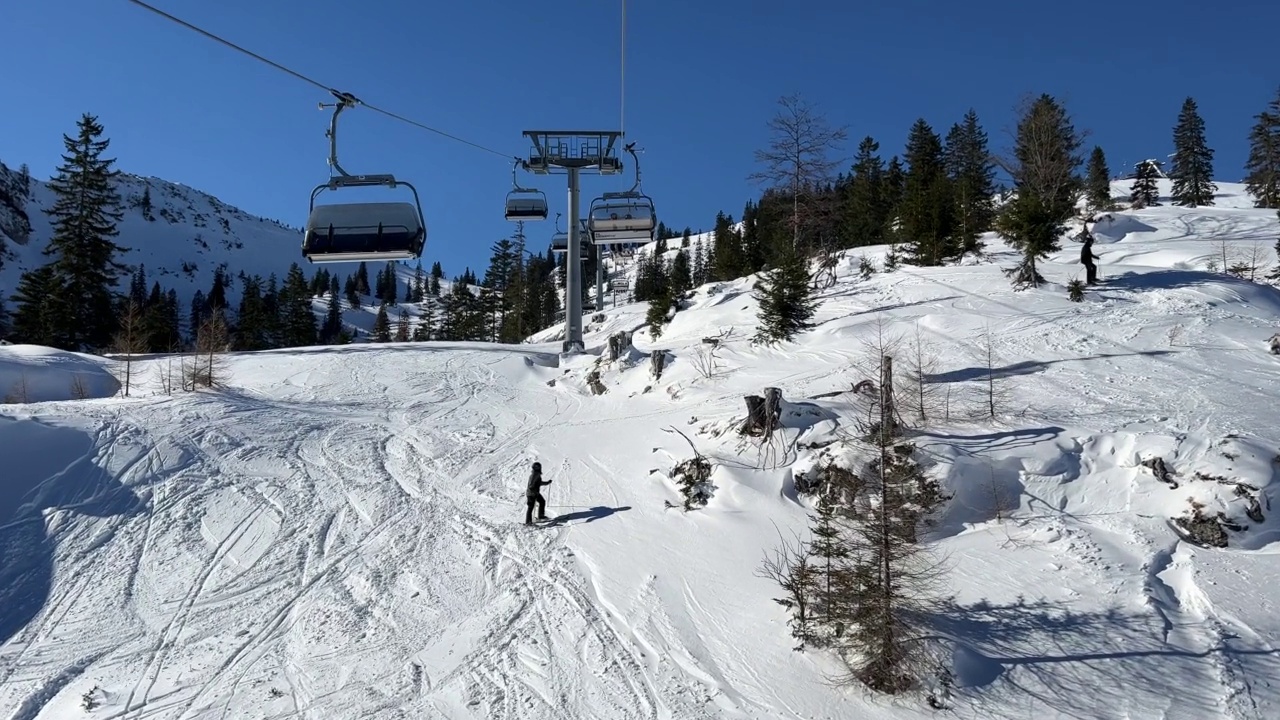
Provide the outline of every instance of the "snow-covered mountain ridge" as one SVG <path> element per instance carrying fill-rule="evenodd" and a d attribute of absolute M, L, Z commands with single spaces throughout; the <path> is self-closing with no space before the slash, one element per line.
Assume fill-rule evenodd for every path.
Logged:
<path fill-rule="evenodd" d="M 149 284 L 158 280 L 164 290 L 175 289 L 184 309 L 197 290 L 208 292 L 218 266 L 232 279 L 241 272 L 265 278 L 273 273 L 282 279 L 292 262 L 308 266 L 301 254 L 301 230 L 277 221 L 251 215 L 193 187 L 153 177 L 143 177 L 121 172 L 115 185 L 122 201 L 124 217 L 119 221 L 116 242 L 128 250 L 117 259 L 132 268 L 144 264 Z M 47 259 L 42 253 L 52 235 L 52 224 L 46 212 L 57 198 L 44 180 L 26 176 L 0 163 L 0 243 L 4 246 L 0 279 L 0 293 L 12 293 L 22 272 L 43 264 Z M 242 288 L 237 280 L 228 289 L 229 297 L 238 298 Z M 122 277 L 120 289 L 128 289 L 129 275 Z M 149 196 L 150 209 L 144 203 L 144 195 Z"/>

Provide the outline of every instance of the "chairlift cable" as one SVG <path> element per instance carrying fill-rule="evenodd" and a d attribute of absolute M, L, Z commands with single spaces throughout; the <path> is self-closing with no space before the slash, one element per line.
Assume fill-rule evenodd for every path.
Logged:
<path fill-rule="evenodd" d="M 345 95 L 352 97 L 349 93 L 344 93 L 255 53 L 172 15 L 141 0 L 127 0 L 130 2 L 251 57 L 336 96 L 341 97 Z M 426 125 L 359 100 L 354 101 L 361 106 L 413 126 L 508 159 L 510 154 L 500 152 Z"/>
<path fill-rule="evenodd" d="M 626 28 L 626 0 L 621 0 L 621 28 L 620 51 L 620 117 L 619 130 L 625 137 L 625 50 Z"/>

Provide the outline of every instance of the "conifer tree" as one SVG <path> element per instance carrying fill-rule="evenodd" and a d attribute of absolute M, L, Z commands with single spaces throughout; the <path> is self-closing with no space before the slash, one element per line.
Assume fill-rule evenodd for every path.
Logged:
<path fill-rule="evenodd" d="M 1159 205 L 1159 192 L 1157 182 L 1160 176 L 1160 161 L 1149 159 L 1138 163 L 1134 179 L 1131 188 L 1130 200 L 1133 208 L 1137 209 Z"/>
<path fill-rule="evenodd" d="M 811 320 L 816 311 L 816 301 L 812 298 L 806 261 L 798 250 L 787 251 L 785 245 L 777 265 L 755 284 L 753 294 L 759 304 L 757 332 L 754 337 L 755 341 L 768 344 L 791 340 L 798 334 L 812 327 Z"/>
<path fill-rule="evenodd" d="M 1249 135 L 1250 150 L 1245 166 L 1246 172 L 1245 181 L 1248 192 L 1254 197 L 1255 208 L 1280 208 L 1280 91 L 1268 105 L 1264 111 L 1255 116 L 1257 120 Z"/>
<path fill-rule="evenodd" d="M 53 346 L 56 339 L 56 315 L 59 306 L 54 297 L 59 288 L 51 263 L 33 269 L 21 275 L 13 296 L 15 308 L 11 322 L 11 335 L 22 343 Z"/>
<path fill-rule="evenodd" d="M 114 160 L 101 157 L 109 145 L 109 140 L 101 139 L 103 127 L 95 117 L 86 113 L 77 123 L 78 137 L 62 136 L 66 152 L 56 175 L 48 183 L 57 198 L 48 213 L 53 221 L 53 234 L 43 254 L 50 258 L 51 272 L 35 284 L 44 287 L 48 296 L 40 302 L 48 304 L 47 311 L 40 312 L 50 324 L 45 332 L 46 344 L 69 350 L 104 348 L 110 343 L 115 331 L 115 283 L 125 267 L 115 259 L 123 249 L 112 240 L 118 234 L 116 223 L 122 218 L 121 199 L 113 183 L 118 174 L 112 167 Z"/>
<path fill-rule="evenodd" d="M 1172 180 L 1172 200 L 1177 205 L 1193 207 L 1213 205 L 1217 185 L 1212 181 L 1213 165 L 1213 152 L 1207 145 L 1205 135 L 1205 124 L 1198 111 L 1194 98 L 1188 97 L 1184 102 L 1172 135 L 1175 152 L 1169 175 Z"/>
<path fill-rule="evenodd" d="M 672 300 L 671 289 L 668 285 L 659 288 L 650 295 L 646 316 L 646 323 L 650 333 L 654 339 L 660 338 L 663 331 L 663 327 L 668 320 Z"/>
<path fill-rule="evenodd" d="M 904 193 L 900 211 L 903 236 L 910 242 L 914 262 L 924 265 L 938 265 L 957 252 L 950 239 L 952 226 L 950 188 L 944 170 L 941 139 L 922 117 L 914 123 L 909 134 L 905 154 L 908 166 L 905 178 Z"/>
<path fill-rule="evenodd" d="M 954 232 L 958 241 L 957 250 L 961 256 L 971 253 L 981 253 L 983 246 L 978 236 L 992 229 L 994 223 L 995 165 L 990 159 L 987 135 L 979 123 L 976 112 L 970 109 L 960 124 L 954 125 L 948 134 L 944 151 L 944 160 L 951 183 L 955 207 Z"/>
<path fill-rule="evenodd" d="M 362 296 L 368 296 L 371 294 L 367 266 L 365 261 L 361 261 L 355 274 L 355 291 Z"/>
<path fill-rule="evenodd" d="M 408 342 L 410 338 L 410 322 L 407 310 L 401 307 L 399 311 L 394 340 L 397 342 Z"/>
<path fill-rule="evenodd" d="M 384 301 L 379 307 L 372 330 L 372 341 L 380 343 L 391 342 L 391 328 L 387 309 L 387 305 Z"/>
<path fill-rule="evenodd" d="M 150 221 L 154 221 L 153 208 L 152 201 L 150 193 L 149 184 L 144 186 L 144 191 L 140 203 L 140 207 L 141 213 L 146 220 Z"/>
<path fill-rule="evenodd" d="M 1066 222 L 1074 213 L 1076 199 L 1084 183 L 1075 173 L 1082 159 L 1078 153 L 1082 140 L 1061 104 L 1048 94 L 1042 94 L 1025 108 L 1018 123 L 1013 157 L 1000 161 L 1015 183 L 1016 195 L 1004 208 L 997 221 L 998 231 L 1014 247 L 1022 253 L 1022 260 L 1006 272 L 1015 288 L 1037 287 L 1045 280 L 1037 271 L 1036 261 L 1059 249 L 1059 240 L 1066 227 Z"/>
<path fill-rule="evenodd" d="M 342 317 L 342 310 L 337 277 L 333 276 L 330 280 L 330 286 L 326 317 L 321 329 L 319 341 L 324 344 L 335 344 L 344 328 Z"/>
<path fill-rule="evenodd" d="M 673 297 L 679 297 L 691 289 L 693 283 L 691 271 L 686 250 L 681 248 L 677 253 L 672 263 L 670 273 L 670 289 Z"/>
<path fill-rule="evenodd" d="M 896 242 L 900 241 L 899 227 L 901 215 L 901 209 L 905 188 L 905 180 L 906 174 L 899 157 L 894 155 L 886 166 L 884 186 L 886 217 L 885 241 Z"/>
<path fill-rule="evenodd" d="M 3 292 L 0 292 L 0 339 L 5 339 L 9 332 L 9 317 L 5 305 Z"/>
<path fill-rule="evenodd" d="M 267 315 L 267 308 L 262 296 L 262 279 L 258 276 L 242 275 L 241 280 L 243 288 L 237 315 L 238 319 L 236 331 L 234 335 L 234 347 L 238 350 L 261 350 L 271 347 L 271 339 L 268 334 L 270 325 Z"/>
<path fill-rule="evenodd" d="M 860 142 L 852 168 L 852 174 L 843 191 L 843 215 L 846 246 L 854 247 L 879 244 L 885 236 L 889 211 L 884 163 L 878 155 L 879 143 L 868 135 Z"/>
<path fill-rule="evenodd" d="M 302 269 L 295 261 L 289 268 L 284 285 L 280 293 L 280 347 L 296 347 L 314 345 L 317 339 L 317 321 L 311 307 L 312 299 Z"/>
<path fill-rule="evenodd" d="M 1113 208 L 1111 196 L 1110 173 L 1103 149 L 1099 146 L 1094 146 L 1088 162 L 1086 189 L 1088 207 L 1095 212 L 1109 210 Z"/>
<path fill-rule="evenodd" d="M 435 324 L 436 316 L 434 303 L 425 303 L 419 317 L 419 322 L 413 331 L 412 337 L 413 341 L 428 341 L 433 339 L 435 331 Z"/>

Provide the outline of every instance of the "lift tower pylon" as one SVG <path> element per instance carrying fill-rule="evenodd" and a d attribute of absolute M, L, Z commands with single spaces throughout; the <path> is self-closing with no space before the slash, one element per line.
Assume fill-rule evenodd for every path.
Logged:
<path fill-rule="evenodd" d="M 586 351 L 582 335 L 582 289 L 580 199 L 580 172 L 593 171 L 601 175 L 612 175 L 621 173 L 623 166 L 617 155 L 616 143 L 624 134 L 620 131 L 525 130 L 522 134 L 533 142 L 528 159 L 521 162 L 525 170 L 538 174 L 566 174 L 568 179 L 568 241 L 566 263 L 565 333 L 562 349 L 563 354 L 576 354 Z"/>

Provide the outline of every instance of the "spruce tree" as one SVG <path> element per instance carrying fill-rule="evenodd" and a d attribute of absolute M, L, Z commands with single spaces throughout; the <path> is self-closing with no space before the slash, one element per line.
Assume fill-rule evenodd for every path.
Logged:
<path fill-rule="evenodd" d="M 961 123 L 953 126 L 947 136 L 944 157 L 947 173 L 951 181 L 955 209 L 954 232 L 958 241 L 958 251 L 961 256 L 971 253 L 981 253 L 983 246 L 978 236 L 992 229 L 994 223 L 995 165 L 990 159 L 987 135 L 979 123 L 975 111 L 970 109 Z"/>
<path fill-rule="evenodd" d="M 905 186 L 905 173 L 900 158 L 894 155 L 886 166 L 884 188 L 884 199 L 886 216 L 885 241 L 890 242 L 900 242 L 899 226 L 901 209 Z"/>
<path fill-rule="evenodd" d="M 885 184 L 886 180 L 884 163 L 878 155 L 879 143 L 868 135 L 860 142 L 852 167 L 851 177 L 844 187 L 842 201 L 842 215 L 846 246 L 853 247 L 879 244 L 883 239 L 886 231 L 888 208 Z"/>
<path fill-rule="evenodd" d="M 1157 182 L 1160 176 L 1160 161 L 1149 159 L 1138 163 L 1134 179 L 1131 188 L 1130 200 L 1133 208 L 1140 209 L 1150 206 L 1159 206 L 1159 192 Z"/>
<path fill-rule="evenodd" d="M 671 265 L 669 282 L 672 296 L 679 297 L 691 289 L 693 281 L 688 255 L 685 249 L 681 248 L 677 253 Z"/>
<path fill-rule="evenodd" d="M 391 341 L 391 328 L 387 309 L 387 305 L 384 301 L 379 307 L 372 330 L 372 342 L 385 343 Z"/>
<path fill-rule="evenodd" d="M 361 261 L 355 274 L 355 289 L 357 293 L 363 296 L 369 296 L 371 292 L 368 274 L 367 266 L 365 261 Z"/>
<path fill-rule="evenodd" d="M 901 212 L 902 232 L 910 243 L 914 262 L 923 265 L 939 265 L 946 259 L 956 254 L 956 249 L 950 238 L 952 226 L 949 188 L 944 169 L 941 140 L 924 119 L 918 119 L 910 130 L 905 153 L 907 168 Z"/>
<path fill-rule="evenodd" d="M 329 295 L 325 320 L 322 326 L 319 339 L 322 344 L 335 344 L 344 328 L 342 317 L 342 310 L 337 277 L 335 276 L 330 279 Z"/>
<path fill-rule="evenodd" d="M 1248 191 L 1254 198 L 1255 208 L 1280 208 L 1280 91 L 1268 105 L 1267 109 L 1255 116 L 1257 120 L 1249 135 L 1250 149 L 1245 167 L 1246 171 L 1245 181 Z"/>
<path fill-rule="evenodd" d="M 50 305 L 45 317 L 52 324 L 47 328 L 46 344 L 69 350 L 103 348 L 109 345 L 116 330 L 115 307 L 115 283 L 125 267 L 115 259 L 124 249 L 112 240 L 118 234 L 116 223 L 122 218 L 121 199 L 113 183 L 118 174 L 112 167 L 114 160 L 101 157 L 110 143 L 102 137 L 103 129 L 95 117 L 85 113 L 77 124 L 78 137 L 62 136 L 66 152 L 56 174 L 48 183 L 56 198 L 48 213 L 53 221 L 53 235 L 43 254 L 51 259 L 47 301 Z"/>
<path fill-rule="evenodd" d="M 785 244 L 777 265 L 755 284 L 753 295 L 759 303 L 757 332 L 754 337 L 755 342 L 770 344 L 775 342 L 792 340 L 797 334 L 811 328 L 810 322 L 816 311 L 816 301 L 812 298 L 806 261 L 798 250 L 787 250 Z"/>
<path fill-rule="evenodd" d="M 9 332 L 9 317 L 5 305 L 3 292 L 0 292 L 0 339 L 5 339 Z"/>
<path fill-rule="evenodd" d="M 1193 98 L 1187 97 L 1183 104 L 1173 134 L 1175 152 L 1169 175 L 1172 180 L 1172 200 L 1177 205 L 1193 207 L 1213 205 L 1217 186 L 1212 182 L 1213 164 L 1213 152 L 1207 145 L 1205 135 L 1205 125 L 1197 110 L 1197 106 Z"/>
<path fill-rule="evenodd" d="M 56 313 L 59 307 L 54 297 L 59 288 L 52 265 L 43 265 L 21 275 L 13 297 L 15 307 L 10 330 L 13 337 L 23 343 L 50 346 L 56 341 Z"/>
<path fill-rule="evenodd" d="M 1099 146 L 1094 146 L 1088 162 L 1086 186 L 1087 204 L 1093 212 L 1109 210 L 1113 208 L 1111 197 L 1110 173 L 1103 149 Z"/>
<path fill-rule="evenodd" d="M 1082 141 L 1062 105 L 1048 94 L 1041 94 L 1023 112 L 1017 127 L 1013 158 L 1003 164 L 1015 182 L 1016 196 L 1005 206 L 997 221 L 998 232 L 1023 256 L 1016 266 L 1005 270 L 1015 288 L 1036 287 L 1045 280 L 1038 272 L 1036 262 L 1059 249 L 1059 241 L 1068 220 L 1074 213 L 1077 196 L 1084 183 L 1075 173 L 1082 159 L 1078 154 Z"/>
<path fill-rule="evenodd" d="M 317 340 L 317 322 L 311 306 L 312 298 L 303 271 L 295 261 L 289 268 L 284 285 L 280 293 L 280 310 L 279 314 L 280 332 L 279 346 L 284 347 L 296 347 L 314 345 Z"/>
<path fill-rule="evenodd" d="M 262 281 L 260 276 L 245 276 L 240 279 L 243 287 L 237 316 L 238 318 L 236 331 L 234 335 L 234 347 L 238 350 L 261 350 L 271 347 L 268 331 L 269 325 L 266 306 L 262 296 Z"/>
<path fill-rule="evenodd" d="M 410 322 L 407 310 L 401 307 L 399 311 L 394 340 L 397 342 L 408 342 L 410 339 Z"/>

